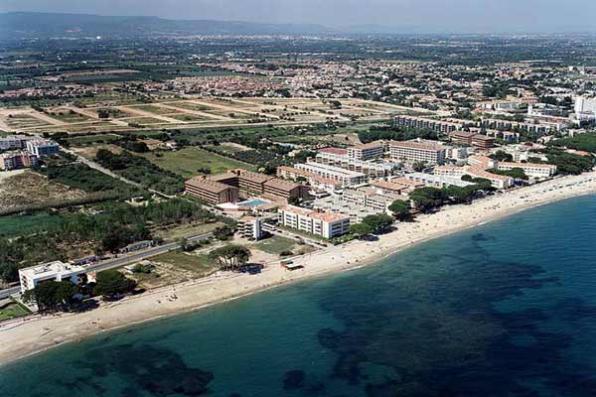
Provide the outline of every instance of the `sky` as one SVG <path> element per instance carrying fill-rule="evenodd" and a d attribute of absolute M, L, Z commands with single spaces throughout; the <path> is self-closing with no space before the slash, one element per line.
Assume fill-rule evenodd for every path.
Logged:
<path fill-rule="evenodd" d="M 273 23 L 319 24 L 331 27 L 341 27 L 357 25 L 377 25 L 405 29 L 411 28 L 417 32 L 503 33 L 538 33 L 596 31 L 596 0 L 0 0 L 0 12 L 26 11 L 82 13 L 105 15 L 156 16 L 173 19 L 199 19 L 232 20 Z"/>

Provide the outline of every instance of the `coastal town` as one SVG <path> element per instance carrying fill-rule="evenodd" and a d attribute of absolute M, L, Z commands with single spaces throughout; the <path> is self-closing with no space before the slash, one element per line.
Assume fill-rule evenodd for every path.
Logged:
<path fill-rule="evenodd" d="M 260 35 L 236 37 L 205 36 L 199 43 L 185 38 L 167 38 L 171 52 L 159 52 L 160 40 L 146 39 L 147 53 L 132 45 L 126 63 L 116 57 L 103 60 L 111 50 L 125 46 L 119 39 L 93 38 L 102 51 L 95 55 L 85 52 L 85 42 L 73 45 L 54 61 L 39 43 L 28 39 L 19 44 L 31 51 L 16 51 L 10 42 L 0 56 L 0 337 L 7 342 L 0 351 L 0 361 L 9 360 L 100 332 L 214 304 L 298 280 L 362 266 L 413 245 L 554 201 L 596 192 L 596 59 L 590 49 L 565 52 L 582 38 L 571 38 L 556 45 L 539 38 L 512 38 L 520 52 L 500 54 L 504 61 L 492 62 L 492 54 L 472 40 L 454 37 L 448 46 L 433 37 L 425 44 L 437 50 L 431 56 L 420 46 L 403 38 L 395 42 L 357 38 L 286 37 L 282 40 Z M 554 52 L 553 62 L 536 60 L 548 50 Z M 296 41 L 306 49 L 292 52 Z M 342 46 L 359 51 L 348 56 Z M 537 57 L 520 58 L 526 51 Z M 243 51 L 225 50 L 235 45 Z"/>

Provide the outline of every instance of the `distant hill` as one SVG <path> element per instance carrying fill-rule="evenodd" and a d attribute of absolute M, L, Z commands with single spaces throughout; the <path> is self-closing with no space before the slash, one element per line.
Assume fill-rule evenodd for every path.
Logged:
<path fill-rule="evenodd" d="M 333 33 L 332 29 L 319 25 L 267 24 L 235 21 L 193 20 L 172 20 L 155 17 L 140 17 L 106 16 L 78 14 L 17 12 L 0 13 L 0 38 L 5 37 L 81 37 L 91 36 L 122 37 L 170 35 L 254 35 L 297 34 L 318 34 Z"/>

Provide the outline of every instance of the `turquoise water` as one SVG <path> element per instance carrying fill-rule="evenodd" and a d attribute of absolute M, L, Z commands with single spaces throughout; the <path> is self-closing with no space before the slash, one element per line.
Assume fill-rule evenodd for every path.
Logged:
<path fill-rule="evenodd" d="M 254 198 L 238 203 L 238 205 L 244 207 L 253 208 L 258 207 L 265 204 L 268 204 L 269 202 L 265 200 L 257 198 Z"/>
<path fill-rule="evenodd" d="M 392 257 L 375 266 L 274 290 L 208 309 L 104 335 L 80 343 L 67 345 L 0 369 L 0 396 L 98 396 L 109 397 L 172 396 L 442 396 L 596 396 L 596 196 L 575 199 L 536 209 L 456 235 L 426 243 Z"/>

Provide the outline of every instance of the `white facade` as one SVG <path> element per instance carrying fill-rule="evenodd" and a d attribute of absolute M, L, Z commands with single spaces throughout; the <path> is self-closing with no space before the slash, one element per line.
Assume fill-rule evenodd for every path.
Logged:
<path fill-rule="evenodd" d="M 310 160 L 305 164 L 299 163 L 294 165 L 295 168 L 313 173 L 318 176 L 338 182 L 343 186 L 353 186 L 362 184 L 367 182 L 367 176 L 360 172 L 352 171 L 326 164 L 318 163 L 314 162 Z"/>
<path fill-rule="evenodd" d="M 33 289 L 39 284 L 45 281 L 59 281 L 68 280 L 75 284 L 79 284 L 79 275 L 86 273 L 84 267 L 70 264 L 59 261 L 55 261 L 19 270 L 19 276 L 21 288 L 21 293 Z"/>
<path fill-rule="evenodd" d="M 428 165 L 443 164 L 446 158 L 446 147 L 441 145 L 436 142 L 417 139 L 416 140 L 404 141 L 403 142 L 395 141 L 391 142 L 390 147 L 390 154 L 393 159 L 412 163 L 419 162 L 423 162 Z"/>
<path fill-rule="evenodd" d="M 350 223 L 349 217 L 336 214 L 319 212 L 291 206 L 279 209 L 278 218 L 281 225 L 311 234 L 329 239 L 335 237 L 343 235 L 349 231 Z"/>

